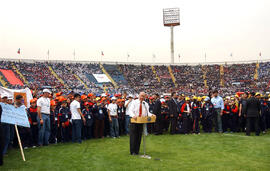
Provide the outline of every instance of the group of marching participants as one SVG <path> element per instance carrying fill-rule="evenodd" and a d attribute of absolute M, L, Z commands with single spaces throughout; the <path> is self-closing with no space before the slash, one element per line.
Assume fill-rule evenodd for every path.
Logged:
<path fill-rule="evenodd" d="M 1 95 L 1 102 L 7 104 L 25 107 L 29 118 L 30 128 L 20 127 L 19 125 L 19 130 L 23 147 L 26 148 L 46 145 L 60 142 L 64 143 L 69 141 L 80 143 L 84 140 L 94 138 L 102 138 L 106 137 L 119 138 L 120 136 L 129 134 L 129 126 L 131 117 L 129 111 L 130 106 L 137 97 L 131 94 L 118 94 L 112 95 L 106 94 L 96 95 L 92 93 L 86 94 L 79 94 L 72 92 L 66 95 L 60 92 L 52 94 L 49 89 L 44 89 L 42 94 L 37 98 L 30 100 L 30 107 L 26 108 L 22 103 L 22 96 L 17 96 L 14 103 L 12 98 L 5 95 Z M 201 130 L 206 133 L 217 132 L 221 133 L 236 132 L 245 132 L 250 136 L 250 131 L 255 130 L 257 136 L 261 132 L 265 133 L 270 126 L 270 104 L 268 96 L 263 96 L 258 93 L 245 93 L 229 96 L 223 98 L 218 95 L 218 91 L 214 91 L 207 96 L 186 96 L 183 94 L 178 95 L 176 92 L 172 92 L 170 96 L 166 96 L 155 94 L 146 96 L 145 102 L 149 104 L 149 112 L 156 115 L 156 122 L 147 125 L 147 133 L 159 135 L 168 131 L 172 134 L 200 134 Z M 15 145 L 17 141 L 14 135 L 14 126 L 5 123 L 1 123 L 3 146 L 2 155 L 7 153 L 7 148 Z"/>

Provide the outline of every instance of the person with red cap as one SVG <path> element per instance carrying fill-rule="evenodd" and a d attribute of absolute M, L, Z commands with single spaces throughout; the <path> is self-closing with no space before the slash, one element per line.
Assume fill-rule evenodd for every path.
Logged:
<path fill-rule="evenodd" d="M 93 113 L 93 109 L 89 102 L 84 102 L 84 110 L 83 108 L 82 113 L 86 120 L 86 124 L 83 127 L 82 131 L 82 135 L 83 139 L 89 139 L 93 137 L 93 126 L 94 122 Z"/>
<path fill-rule="evenodd" d="M 57 105 L 55 100 L 51 100 L 50 105 L 51 106 L 50 113 L 50 125 L 51 131 L 49 141 L 49 143 L 57 143 L 58 139 L 57 141 L 58 124 L 58 112 L 56 110 L 56 105 Z"/>
<path fill-rule="evenodd" d="M 30 126 L 32 132 L 33 140 L 33 145 L 36 146 L 38 145 L 38 128 L 37 113 L 37 108 L 36 103 L 37 99 L 35 98 L 33 99 L 31 99 L 30 102 L 30 108 L 28 108 L 28 114 L 29 114 L 31 119 Z"/>

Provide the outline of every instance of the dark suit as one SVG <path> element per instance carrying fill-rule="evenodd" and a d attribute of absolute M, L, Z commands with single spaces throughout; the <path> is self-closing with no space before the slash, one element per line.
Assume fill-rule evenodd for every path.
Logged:
<path fill-rule="evenodd" d="M 177 119 L 179 115 L 180 111 L 179 112 L 179 107 L 177 105 L 177 100 L 171 99 L 170 101 L 169 99 L 168 105 L 169 109 L 169 113 L 171 124 L 170 132 L 171 134 L 175 134 L 176 132 L 177 123 Z"/>
<path fill-rule="evenodd" d="M 156 120 L 155 127 L 156 134 L 162 134 L 162 129 L 163 129 L 162 125 L 161 110 L 161 104 L 160 99 L 157 99 L 154 104 L 153 114 L 157 115 L 156 116 Z"/>
<path fill-rule="evenodd" d="M 250 130 L 253 125 L 254 125 L 256 133 L 256 135 L 259 135 L 260 133 L 259 124 L 260 108 L 260 101 L 254 97 L 252 97 L 248 99 L 246 105 L 245 112 L 247 116 L 247 122 L 246 135 L 250 135 Z"/>

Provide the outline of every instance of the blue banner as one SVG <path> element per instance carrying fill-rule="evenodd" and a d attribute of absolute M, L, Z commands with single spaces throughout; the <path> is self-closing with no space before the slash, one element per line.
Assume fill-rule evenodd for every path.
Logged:
<path fill-rule="evenodd" d="M 1 122 L 4 123 L 12 124 L 25 127 L 30 127 L 29 121 L 27 115 L 25 108 L 25 106 L 16 108 L 15 106 L 7 104 L 1 103 L 0 104 L 2 108 L 2 111 Z"/>

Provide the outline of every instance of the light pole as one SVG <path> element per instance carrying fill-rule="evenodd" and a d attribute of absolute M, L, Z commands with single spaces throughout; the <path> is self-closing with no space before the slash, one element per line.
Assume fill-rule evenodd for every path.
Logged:
<path fill-rule="evenodd" d="M 176 26 L 180 25 L 179 8 L 165 8 L 167 9 L 163 9 L 163 22 L 165 27 L 170 27 L 171 31 L 171 40 L 170 44 L 171 50 L 171 64 L 174 64 L 174 40 L 173 27 Z"/>

